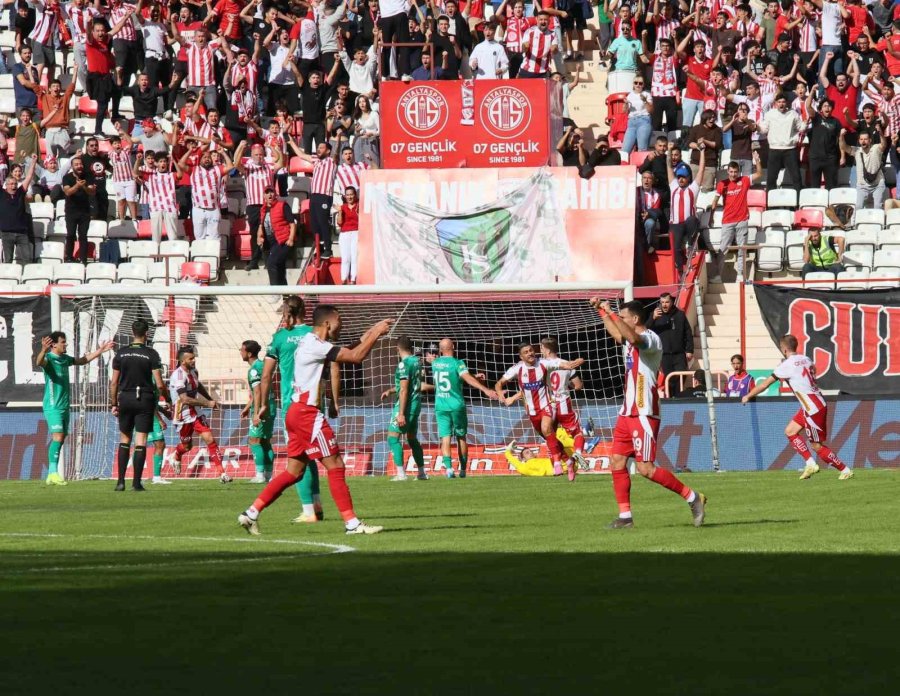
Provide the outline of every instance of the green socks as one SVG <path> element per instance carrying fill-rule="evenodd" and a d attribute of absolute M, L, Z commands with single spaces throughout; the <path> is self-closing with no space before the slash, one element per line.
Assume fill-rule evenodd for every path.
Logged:
<path fill-rule="evenodd" d="M 443 456 L 442 459 L 444 467 L 447 471 L 452 471 L 452 458 L 449 456 Z"/>
<path fill-rule="evenodd" d="M 48 474 L 57 474 L 60 455 L 63 443 L 51 439 L 48 449 L 48 455 L 49 469 Z"/>
<path fill-rule="evenodd" d="M 467 457 L 459 453 L 458 458 L 460 471 L 465 471 L 467 467 Z"/>
<path fill-rule="evenodd" d="M 393 435 L 389 435 L 387 440 L 391 453 L 394 464 L 398 471 L 402 472 L 404 470 L 403 453 L 403 447 L 399 438 Z"/>
<path fill-rule="evenodd" d="M 274 465 L 275 453 L 270 443 L 264 449 L 264 473 L 271 475 Z"/>
<path fill-rule="evenodd" d="M 161 471 L 164 459 L 163 454 L 157 452 L 154 448 L 153 461 L 153 477 L 161 477 Z"/>
<path fill-rule="evenodd" d="M 314 504 L 315 500 L 314 496 L 318 496 L 320 492 L 319 485 L 319 474 L 317 464 L 313 463 L 307 467 L 302 478 L 295 486 L 297 492 L 301 502 L 301 504 L 310 505 Z"/>
<path fill-rule="evenodd" d="M 263 474 L 265 469 L 266 457 L 262 444 L 256 443 L 258 444 L 250 444 L 250 448 L 253 458 L 255 469 L 257 474 Z"/>

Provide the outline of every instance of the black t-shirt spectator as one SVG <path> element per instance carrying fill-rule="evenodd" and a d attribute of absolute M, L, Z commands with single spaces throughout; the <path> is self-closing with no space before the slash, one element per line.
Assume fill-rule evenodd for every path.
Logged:
<path fill-rule="evenodd" d="M 882 53 L 873 49 L 863 51 L 856 50 L 860 57 L 857 61 L 857 65 L 859 69 L 860 75 L 867 75 L 870 71 L 872 64 L 876 62 L 885 65 L 884 57 Z"/>
<path fill-rule="evenodd" d="M 107 158 L 103 156 L 92 156 L 86 154 L 82 156 L 85 172 L 90 174 L 94 179 L 93 183 L 97 186 L 97 190 L 106 190 L 106 174 L 109 163 Z"/>
<path fill-rule="evenodd" d="M 0 232 L 21 232 L 30 230 L 30 225 L 25 190 L 19 185 L 13 194 L 9 195 L 4 188 L 0 189 Z"/>
<path fill-rule="evenodd" d="M 596 149 L 588 156 L 588 164 L 590 167 L 607 166 L 621 165 L 621 156 L 618 150 L 610 149 L 605 154 Z"/>
<path fill-rule="evenodd" d="M 90 204 L 91 197 L 85 188 L 82 188 L 72 195 L 66 196 L 65 201 L 65 210 L 66 214 L 85 214 L 89 215 L 91 211 Z M 78 179 L 73 172 L 69 172 L 62 178 L 62 184 L 64 188 L 73 186 L 77 183 Z M 82 174 L 82 178 L 86 181 L 86 185 L 96 184 L 95 178 L 85 169 Z"/>
<path fill-rule="evenodd" d="M 849 131 L 846 137 L 848 144 L 856 146 L 858 143 L 859 134 L 866 133 L 870 136 L 872 144 L 881 144 L 881 132 L 876 118 L 871 123 L 867 123 L 862 117 L 855 122 L 855 131 Z"/>
<path fill-rule="evenodd" d="M 167 88 L 158 88 L 150 85 L 146 91 L 141 91 L 138 85 L 135 85 L 123 88 L 123 94 L 131 96 L 133 100 L 134 116 L 136 120 L 142 120 L 146 118 L 153 118 L 159 114 L 158 99 L 171 91 Z"/>
<path fill-rule="evenodd" d="M 328 91 L 326 86 L 322 84 L 316 89 L 311 88 L 306 82 L 300 90 L 301 106 L 303 114 L 303 124 L 324 124 L 327 110 L 326 106 L 327 102 Z"/>
<path fill-rule="evenodd" d="M 161 360 L 157 351 L 143 344 L 136 343 L 122 348 L 117 351 L 113 359 L 113 369 L 120 371 L 119 394 L 137 395 L 138 388 L 143 392 L 152 393 L 156 388 L 152 370 L 161 369 Z"/>
<path fill-rule="evenodd" d="M 705 161 L 714 163 L 718 162 L 718 158 L 722 148 L 722 129 L 715 124 L 710 128 L 703 124 L 698 124 L 690 129 L 688 139 L 688 143 L 697 143 L 702 139 L 716 143 L 714 147 L 707 145 Z M 691 148 L 691 164 L 699 165 L 700 161 L 700 150 Z"/>
<path fill-rule="evenodd" d="M 643 173 L 649 171 L 653 174 L 653 188 L 659 191 L 668 191 L 669 187 L 667 181 L 668 175 L 667 171 L 666 156 L 655 155 L 652 159 L 649 158 L 644 161 L 639 168 L 639 173 Z"/>
<path fill-rule="evenodd" d="M 841 128 L 840 122 L 833 116 L 825 118 L 820 114 L 816 114 L 811 120 L 808 131 L 810 160 L 833 161 L 838 159 L 840 155 L 839 144 L 839 135 Z"/>
<path fill-rule="evenodd" d="M 436 34 L 432 36 L 432 42 L 434 46 L 434 58 L 436 67 L 443 66 L 443 53 L 447 52 L 447 68 L 444 72 L 442 79 L 459 79 L 459 72 L 460 60 L 456 57 L 454 46 L 450 41 L 449 36 L 443 36 Z"/>
<path fill-rule="evenodd" d="M 769 56 L 776 69 L 776 75 L 787 75 L 793 70 L 794 64 L 794 57 L 796 54 L 792 51 L 779 52 L 775 50 L 770 52 Z M 796 85 L 796 79 L 792 79 L 781 86 L 784 91 L 793 91 Z"/>
<path fill-rule="evenodd" d="M 421 56 L 423 50 L 421 46 L 409 48 L 409 60 L 410 70 L 414 70 L 422 65 Z M 425 35 L 420 31 L 410 33 L 410 37 L 409 41 L 412 43 L 420 43 L 424 44 L 425 40 Z"/>
<path fill-rule="evenodd" d="M 16 32 L 20 34 L 23 38 L 28 36 L 34 28 L 36 23 L 36 10 L 32 7 L 27 7 L 27 13 L 24 17 L 21 15 L 14 9 L 12 11 L 16 12 L 14 28 Z"/>

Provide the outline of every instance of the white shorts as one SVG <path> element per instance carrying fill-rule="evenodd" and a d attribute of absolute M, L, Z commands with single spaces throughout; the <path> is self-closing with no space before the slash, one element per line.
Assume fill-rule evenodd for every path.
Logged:
<path fill-rule="evenodd" d="M 128 202 L 137 202 L 138 198 L 136 188 L 136 183 L 133 181 L 129 181 L 125 182 L 113 182 L 113 189 L 117 197 Z"/>

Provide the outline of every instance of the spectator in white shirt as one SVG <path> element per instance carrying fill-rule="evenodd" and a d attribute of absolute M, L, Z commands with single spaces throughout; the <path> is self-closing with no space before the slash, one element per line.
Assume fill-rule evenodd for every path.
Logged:
<path fill-rule="evenodd" d="M 469 59 L 469 63 L 475 79 L 501 79 L 507 76 L 509 61 L 504 47 L 495 40 L 495 35 L 500 22 L 493 18 L 486 24 L 485 40 L 477 44 L 473 49 Z"/>

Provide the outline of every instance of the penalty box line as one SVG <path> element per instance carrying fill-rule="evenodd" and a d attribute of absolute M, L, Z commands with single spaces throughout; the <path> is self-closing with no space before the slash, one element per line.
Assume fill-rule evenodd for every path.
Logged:
<path fill-rule="evenodd" d="M 292 553 L 245 558 L 230 558 L 195 560 L 185 560 L 168 562 L 126 563 L 39 567 L 11 570 L 0 570 L 0 575 L 9 576 L 42 573 L 61 573 L 73 571 L 130 569 L 187 566 L 218 565 L 241 563 L 253 563 L 276 560 L 288 560 L 319 557 L 356 552 L 356 548 L 349 545 L 310 541 L 282 539 L 259 539 L 227 537 L 176 536 L 77 534 L 0 532 L 0 538 L 81 539 L 165 541 L 189 541 L 287 545 L 292 546 L 302 546 L 325 549 L 319 552 Z"/>

